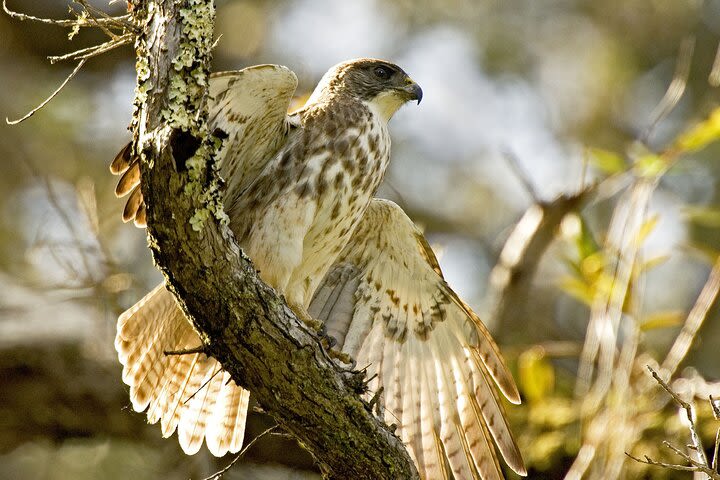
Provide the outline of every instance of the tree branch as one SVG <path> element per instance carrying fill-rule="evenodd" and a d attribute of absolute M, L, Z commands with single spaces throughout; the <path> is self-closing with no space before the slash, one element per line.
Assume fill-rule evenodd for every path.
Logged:
<path fill-rule="evenodd" d="M 211 0 L 136 0 L 131 8 L 137 24 L 143 27 L 136 44 L 138 80 L 133 126 L 135 149 L 143 156 L 142 183 L 147 212 L 149 242 L 156 263 L 166 277 L 168 286 L 202 337 L 207 352 L 217 359 L 238 384 L 251 390 L 264 410 L 274 417 L 281 429 L 293 434 L 313 455 L 326 478 L 414 479 L 419 476 L 400 440 L 375 416 L 357 394 L 366 387 L 361 372 L 345 372 L 326 357 L 316 335 L 304 328 L 278 294 L 259 280 L 249 260 L 241 252 L 228 227 L 219 197 L 219 183 L 214 167 L 214 155 L 221 141 L 208 133 L 206 123 L 207 112 L 203 104 L 210 57 L 214 8 Z"/>

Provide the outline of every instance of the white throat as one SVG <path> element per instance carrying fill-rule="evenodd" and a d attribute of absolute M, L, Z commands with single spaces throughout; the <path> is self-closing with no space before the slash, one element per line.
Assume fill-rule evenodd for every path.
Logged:
<path fill-rule="evenodd" d="M 363 102 L 371 111 L 375 115 L 384 122 L 387 123 L 394 114 L 406 101 L 393 92 L 385 91 L 379 94 L 370 101 Z"/>

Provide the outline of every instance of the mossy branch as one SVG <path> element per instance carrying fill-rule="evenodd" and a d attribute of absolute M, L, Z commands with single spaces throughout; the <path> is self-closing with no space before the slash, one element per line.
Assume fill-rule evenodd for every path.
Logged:
<path fill-rule="evenodd" d="M 206 351 L 220 361 L 236 382 L 252 391 L 262 408 L 276 419 L 280 428 L 292 434 L 313 455 L 326 478 L 345 479 L 418 479 L 418 473 L 399 439 L 371 411 L 358 394 L 365 386 L 362 373 L 345 371 L 328 359 L 316 335 L 308 331 L 274 290 L 263 284 L 231 235 L 219 196 L 219 181 L 214 166 L 214 156 L 222 141 L 208 133 L 204 102 L 211 54 L 214 8 L 211 0 L 138 0 L 132 4 L 133 22 L 141 28 L 136 44 L 138 78 L 133 125 L 135 148 L 143 159 L 142 176 L 143 194 L 146 202 L 149 243 L 157 264 L 166 277 L 168 286 L 202 337 Z"/>

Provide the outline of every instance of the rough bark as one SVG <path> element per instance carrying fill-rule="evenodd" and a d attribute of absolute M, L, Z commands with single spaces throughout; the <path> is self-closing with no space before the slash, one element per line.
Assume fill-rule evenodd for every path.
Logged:
<path fill-rule="evenodd" d="M 219 141 L 206 131 L 206 114 L 203 104 L 212 37 L 213 6 L 210 0 L 137 0 L 129 6 L 142 30 L 137 42 L 138 85 L 133 130 L 136 150 L 144 156 L 142 172 L 143 192 L 147 206 L 148 240 L 156 262 L 166 277 L 171 290 L 202 337 L 207 352 L 219 360 L 236 382 L 252 391 L 262 407 L 312 454 L 326 478 L 347 479 L 418 479 L 417 471 L 401 442 L 369 409 L 357 394 L 364 387 L 362 374 L 342 371 L 323 351 L 316 335 L 299 322 L 279 295 L 259 280 L 249 260 L 241 252 L 225 223 L 212 161 Z"/>

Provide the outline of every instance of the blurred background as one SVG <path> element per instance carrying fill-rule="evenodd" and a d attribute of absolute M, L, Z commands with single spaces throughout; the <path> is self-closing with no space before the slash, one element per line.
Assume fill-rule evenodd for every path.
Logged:
<path fill-rule="evenodd" d="M 692 478 L 692 474 L 645 467 L 625 457 L 623 451 L 678 462 L 659 444 L 664 438 L 687 444 L 689 434 L 664 394 L 647 380 L 644 364 L 663 364 L 716 260 L 720 235 L 718 136 L 720 121 L 702 123 L 718 105 L 716 53 L 720 39 L 720 0 L 418 0 L 337 2 L 332 0 L 217 0 L 215 70 L 234 69 L 260 63 L 284 63 L 300 77 L 299 95 L 308 94 L 330 65 L 357 56 L 383 57 L 399 64 L 424 88 L 423 104 L 403 108 L 392 121 L 393 161 L 380 195 L 396 200 L 427 232 L 449 282 L 491 327 L 516 375 L 526 403 L 508 408 L 532 478 Z M 203 478 L 229 462 L 203 452 L 189 458 L 130 406 L 113 345 L 116 317 L 162 279 L 152 264 L 143 231 L 121 223 L 123 201 L 116 199 L 108 164 L 127 140 L 134 86 L 133 48 L 124 47 L 91 60 L 49 105 L 18 126 L 0 125 L 0 382 L 0 479 Z M 0 115 L 18 119 L 48 96 L 74 67 L 68 63 L 49 64 L 46 58 L 104 41 L 100 31 L 83 30 L 69 42 L 67 29 L 0 16 Z M 676 361 L 674 386 L 689 399 L 698 398 L 700 428 L 710 451 L 717 426 L 703 397 L 720 394 L 719 313 L 710 307 L 693 333 L 692 348 Z M 248 479 L 318 478 L 309 456 L 288 439 L 270 436 L 259 441 L 226 477 Z M 606 271 L 630 248 L 632 267 L 610 337 L 599 342 L 610 350 L 609 386 L 600 387 L 588 325 L 602 298 Z M 526 249 L 511 245 L 516 264 L 499 266 L 506 241 L 517 233 L 533 239 L 534 232 L 513 230 L 534 203 L 557 217 L 541 225 L 540 246 Z M 64 0 L 9 1 L 9 8 L 42 17 L 69 18 Z M 637 199 L 637 160 L 672 165 L 641 200 Z M 613 243 L 612 225 L 621 216 L 640 221 L 636 234 Z M 245 441 L 271 425 L 269 419 L 254 414 Z M 123 14 L 124 2 L 89 2 L 114 15 Z M 698 141 L 698 128 L 711 131 Z"/>

